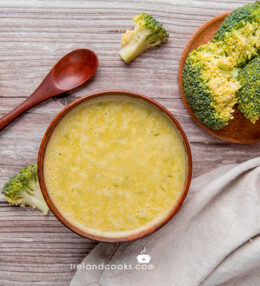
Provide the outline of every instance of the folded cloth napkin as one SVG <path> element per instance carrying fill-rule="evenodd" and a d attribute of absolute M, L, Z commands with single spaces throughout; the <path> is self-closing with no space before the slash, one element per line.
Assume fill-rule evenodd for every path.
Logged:
<path fill-rule="evenodd" d="M 191 188 L 185 203 L 175 217 L 165 226 L 150 236 L 135 242 L 118 244 L 99 243 L 93 250 L 82 262 L 69 286 L 81 286 L 94 285 L 109 286 L 142 286 L 146 285 L 153 286 L 193 286 L 201 285 L 205 286 L 216 285 L 256 286 L 260 285 L 260 157 L 237 165 L 231 165 L 218 168 L 193 180 Z M 141 263 L 136 260 L 138 255 L 147 263 Z M 146 252 L 142 252 L 145 247 Z"/>

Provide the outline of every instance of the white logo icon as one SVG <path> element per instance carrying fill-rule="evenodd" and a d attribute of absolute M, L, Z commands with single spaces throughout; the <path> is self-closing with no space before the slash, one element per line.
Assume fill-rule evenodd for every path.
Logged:
<path fill-rule="evenodd" d="M 146 263 L 146 264 L 150 262 L 151 258 L 152 257 L 148 254 L 144 254 L 145 251 L 146 253 L 146 249 L 144 248 L 141 252 L 136 258 L 137 258 L 138 263 Z"/>

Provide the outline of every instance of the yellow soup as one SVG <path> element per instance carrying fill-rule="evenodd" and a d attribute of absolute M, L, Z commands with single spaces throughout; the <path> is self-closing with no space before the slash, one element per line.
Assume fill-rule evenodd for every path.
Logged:
<path fill-rule="evenodd" d="M 178 202 L 184 190 L 185 181 L 187 177 L 187 156 L 185 146 L 180 132 L 167 115 L 154 106 L 141 100 L 128 97 L 107 96 L 97 99 L 93 99 L 82 103 L 73 109 L 59 122 L 50 138 L 45 154 L 44 165 L 44 179 L 50 197 L 55 206 L 66 219 L 80 229 L 96 235 L 109 236 L 120 236 L 136 233 L 157 223 L 165 217 L 174 207 Z"/>

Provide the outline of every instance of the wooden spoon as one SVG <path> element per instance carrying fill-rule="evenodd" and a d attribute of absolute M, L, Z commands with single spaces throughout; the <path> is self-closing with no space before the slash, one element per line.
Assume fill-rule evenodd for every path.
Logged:
<path fill-rule="evenodd" d="M 91 78 L 95 72 L 97 68 L 98 64 L 98 59 L 95 53 L 90 50 L 86 49 L 79 49 L 71 52 L 67 54 L 57 62 L 39 86 L 24 102 L 12 111 L 0 119 L 0 131 L 7 125 L 17 117 L 25 111 L 35 105 L 51 97 L 58 95 L 75 88 L 81 85 Z"/>

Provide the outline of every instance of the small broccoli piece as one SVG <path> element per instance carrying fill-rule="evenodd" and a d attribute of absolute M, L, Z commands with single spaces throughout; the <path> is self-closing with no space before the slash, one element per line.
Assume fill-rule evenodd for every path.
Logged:
<path fill-rule="evenodd" d="M 151 16 L 145 13 L 140 13 L 142 14 L 137 15 L 133 18 L 134 30 L 127 30 L 122 36 L 122 40 L 121 44 L 123 47 L 119 53 L 122 59 L 128 64 L 143 52 L 149 48 L 159 45 L 162 42 L 166 42 L 169 35 L 161 24 L 155 19 Z"/>
<path fill-rule="evenodd" d="M 241 87 L 237 92 L 238 102 L 238 106 L 241 111 L 244 115 L 247 118 L 253 123 L 260 118 L 260 113 L 260 59 L 260 55 L 252 60 L 243 68 L 239 71 L 238 76 L 238 80 L 240 81 Z"/>
<path fill-rule="evenodd" d="M 15 176 L 10 179 L 4 186 L 2 192 L 9 203 L 13 205 L 19 205 L 23 207 L 26 205 L 28 205 L 34 208 L 38 208 L 45 215 L 48 213 L 49 209 L 42 195 L 39 184 L 38 180 L 37 171 L 37 165 L 31 165 L 25 168 L 24 168 Z"/>

